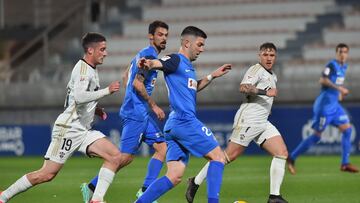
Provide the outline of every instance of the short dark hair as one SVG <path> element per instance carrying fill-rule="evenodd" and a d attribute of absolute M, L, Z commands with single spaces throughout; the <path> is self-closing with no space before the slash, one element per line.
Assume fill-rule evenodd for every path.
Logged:
<path fill-rule="evenodd" d="M 82 38 L 82 46 L 84 50 L 85 54 L 86 53 L 88 48 L 93 44 L 91 43 L 96 43 L 106 41 L 106 39 L 102 34 L 91 32 L 89 32 L 85 34 Z"/>
<path fill-rule="evenodd" d="M 336 53 L 339 49 L 343 48 L 347 48 L 349 51 L 349 46 L 347 44 L 343 43 L 339 43 L 336 47 Z"/>
<path fill-rule="evenodd" d="M 201 37 L 205 39 L 207 38 L 207 37 L 206 33 L 202 30 L 194 26 L 188 26 L 185 28 L 184 29 L 181 34 L 182 37 L 186 35 L 192 35 L 196 37 Z"/>
<path fill-rule="evenodd" d="M 263 50 L 266 49 L 264 50 L 269 49 L 274 49 L 275 51 L 276 52 L 277 52 L 277 48 L 276 47 L 273 43 L 269 42 L 266 42 L 264 43 L 260 46 L 259 51 Z"/>
<path fill-rule="evenodd" d="M 150 34 L 154 35 L 157 28 L 159 27 L 164 28 L 168 30 L 169 28 L 169 27 L 166 23 L 162 21 L 156 20 L 149 24 L 148 30 L 148 34 Z"/>

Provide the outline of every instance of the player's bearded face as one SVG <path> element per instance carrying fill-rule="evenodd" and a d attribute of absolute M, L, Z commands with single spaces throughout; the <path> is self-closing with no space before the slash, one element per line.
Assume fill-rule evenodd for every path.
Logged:
<path fill-rule="evenodd" d="M 345 47 L 341 47 L 343 48 L 339 48 L 336 53 L 336 56 L 337 60 L 341 62 L 341 63 L 345 63 L 347 61 L 348 55 L 349 50 Z"/>
<path fill-rule="evenodd" d="M 264 49 L 260 51 L 259 56 L 261 65 L 265 67 L 265 68 L 271 70 L 275 62 L 276 58 L 276 51 L 273 49 Z"/>
<path fill-rule="evenodd" d="M 105 41 L 97 43 L 96 44 L 94 47 L 93 57 L 95 64 L 95 65 L 100 64 L 102 64 L 105 57 L 107 56 L 106 43 Z"/>
<path fill-rule="evenodd" d="M 157 27 L 153 36 L 153 42 L 155 47 L 160 51 L 165 49 L 166 47 L 168 34 L 168 30 L 164 28 L 160 27 Z"/>
<path fill-rule="evenodd" d="M 190 43 L 190 61 L 195 61 L 198 57 L 200 54 L 200 53 L 204 51 L 205 41 L 205 39 L 201 37 L 196 37 L 196 38 L 191 40 Z"/>

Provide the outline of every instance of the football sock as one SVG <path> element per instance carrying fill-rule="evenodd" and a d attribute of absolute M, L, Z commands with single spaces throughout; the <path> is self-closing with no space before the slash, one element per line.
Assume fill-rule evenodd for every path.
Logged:
<path fill-rule="evenodd" d="M 291 154 L 290 159 L 295 160 L 301 154 L 307 151 L 311 146 L 315 144 L 320 140 L 320 136 L 318 136 L 313 134 L 301 142 Z"/>
<path fill-rule="evenodd" d="M 206 163 L 206 164 L 196 176 L 194 182 L 196 183 L 194 184 L 201 185 L 205 178 L 206 178 L 208 171 L 209 166 L 209 162 Z"/>
<path fill-rule="evenodd" d="M 347 164 L 349 164 L 349 158 L 351 151 L 351 139 L 352 127 L 348 128 L 344 131 L 343 130 L 342 137 L 342 165 Z"/>
<path fill-rule="evenodd" d="M 98 176 L 94 177 L 88 185 L 90 189 L 94 192 L 97 185 L 98 180 Z"/>
<path fill-rule="evenodd" d="M 147 189 L 143 195 L 135 202 L 138 203 L 145 203 L 152 202 L 159 198 L 162 195 L 171 189 L 173 186 L 172 182 L 171 182 L 167 176 L 164 176 L 154 181 Z"/>
<path fill-rule="evenodd" d="M 222 182 L 222 178 L 224 167 L 224 163 L 217 161 L 210 161 L 210 162 L 207 175 L 207 179 L 208 185 L 207 183 L 208 201 L 210 203 L 215 203 L 219 202 L 219 196 Z"/>
<path fill-rule="evenodd" d="M 150 184 L 155 181 L 159 174 L 162 168 L 163 164 L 163 162 L 157 159 L 153 158 L 151 158 L 148 164 L 148 168 L 147 174 L 146 176 L 143 185 L 143 189 L 145 186 L 145 188 L 149 187 Z"/>
<path fill-rule="evenodd" d="M 283 179 L 285 173 L 285 169 L 286 159 L 284 158 L 277 157 L 273 157 L 270 168 L 270 194 L 273 195 L 280 195 L 280 189 Z"/>
<path fill-rule="evenodd" d="M 108 188 L 112 182 L 115 175 L 115 173 L 109 169 L 102 167 L 99 172 L 99 175 L 97 184 L 93 195 L 92 200 L 103 201 L 103 199 L 105 195 Z"/>
<path fill-rule="evenodd" d="M 18 194 L 27 190 L 33 186 L 28 179 L 26 175 L 25 175 L 20 178 L 14 183 L 4 191 L 3 192 L 0 197 L 0 200 L 4 202 L 6 202 L 14 196 Z"/>

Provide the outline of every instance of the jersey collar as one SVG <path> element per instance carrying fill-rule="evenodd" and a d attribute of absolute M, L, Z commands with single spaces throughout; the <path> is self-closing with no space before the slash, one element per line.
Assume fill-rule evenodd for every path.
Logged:
<path fill-rule="evenodd" d="M 91 67 L 91 68 L 95 69 L 97 68 L 89 64 L 86 60 L 82 58 L 81 60 Z"/>

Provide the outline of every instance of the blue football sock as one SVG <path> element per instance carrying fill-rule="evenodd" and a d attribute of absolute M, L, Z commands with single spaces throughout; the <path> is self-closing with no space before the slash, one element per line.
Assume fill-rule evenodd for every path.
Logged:
<path fill-rule="evenodd" d="M 89 184 L 90 186 L 91 184 L 90 188 L 94 188 L 94 191 L 98 181 L 98 176 L 97 176 L 93 178 Z"/>
<path fill-rule="evenodd" d="M 290 157 L 292 160 L 296 160 L 297 157 L 301 154 L 307 151 L 311 146 L 315 144 L 320 140 L 320 136 L 313 134 L 301 142 L 291 154 Z"/>
<path fill-rule="evenodd" d="M 218 203 L 219 201 L 219 195 L 221 187 L 222 182 L 222 178 L 224 167 L 224 163 L 217 161 L 210 161 L 210 162 L 207 175 L 207 180 L 208 184 L 207 185 L 208 199 L 208 203 Z"/>
<path fill-rule="evenodd" d="M 342 165 L 350 163 L 349 162 L 349 158 L 351 150 L 351 139 L 352 127 L 348 128 L 342 133 Z"/>
<path fill-rule="evenodd" d="M 148 168 L 147 174 L 144 181 L 143 186 L 143 188 L 145 188 L 149 187 L 150 184 L 155 181 L 159 174 L 162 168 L 163 164 L 163 162 L 157 159 L 153 158 L 151 158 L 148 164 Z"/>
<path fill-rule="evenodd" d="M 136 202 L 137 203 L 151 203 L 157 199 L 162 195 L 171 189 L 173 186 L 172 182 L 169 180 L 167 176 L 163 176 L 152 183 L 143 194 Z"/>

